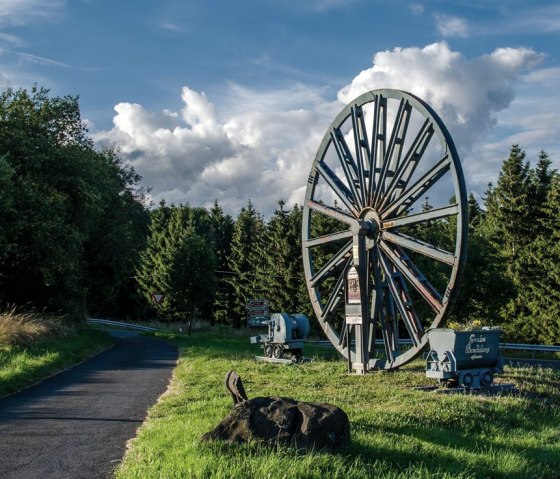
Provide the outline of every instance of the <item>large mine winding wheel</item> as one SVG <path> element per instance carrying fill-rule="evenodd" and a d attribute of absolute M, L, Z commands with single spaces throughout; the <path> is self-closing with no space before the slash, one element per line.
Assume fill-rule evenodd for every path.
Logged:
<path fill-rule="evenodd" d="M 411 94 L 397 90 L 383 89 L 365 93 L 346 106 L 334 120 L 321 142 L 309 175 L 303 214 L 302 238 L 305 275 L 314 311 L 327 337 L 359 374 L 373 369 L 391 369 L 404 365 L 420 353 L 427 342 L 426 329 L 438 326 L 445 318 L 456 295 L 460 276 L 466 259 L 467 231 L 467 202 L 463 173 L 453 141 L 443 122 L 428 104 Z M 402 339 L 408 339 L 409 349 L 401 348 Z M 443 232 L 432 239 L 434 228 Z"/>

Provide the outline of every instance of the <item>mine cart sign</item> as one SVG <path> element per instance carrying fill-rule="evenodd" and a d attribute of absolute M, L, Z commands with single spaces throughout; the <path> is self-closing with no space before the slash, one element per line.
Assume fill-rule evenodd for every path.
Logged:
<path fill-rule="evenodd" d="M 468 342 L 465 348 L 465 355 L 470 357 L 472 360 L 479 359 L 483 357 L 482 355 L 486 355 L 490 353 L 490 348 L 487 344 L 487 339 L 486 335 L 482 334 L 470 334 Z"/>
<path fill-rule="evenodd" d="M 253 327 L 258 327 L 266 324 L 270 318 L 269 308 L 269 304 L 268 300 L 264 299 L 249 299 L 247 302 L 247 322 L 248 326 Z"/>

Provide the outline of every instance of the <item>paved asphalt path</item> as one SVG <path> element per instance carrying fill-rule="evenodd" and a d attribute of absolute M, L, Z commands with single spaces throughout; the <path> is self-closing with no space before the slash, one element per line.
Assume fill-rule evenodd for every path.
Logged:
<path fill-rule="evenodd" d="M 30 388 L 0 400 L 0 479 L 66 479 L 95 479 L 109 477 L 122 458 L 127 440 L 135 436 L 135 432 L 145 419 L 147 410 L 165 390 L 177 359 L 177 350 L 169 343 L 152 337 L 123 332 L 113 332 L 117 339 L 115 347 L 79 365 Z"/>

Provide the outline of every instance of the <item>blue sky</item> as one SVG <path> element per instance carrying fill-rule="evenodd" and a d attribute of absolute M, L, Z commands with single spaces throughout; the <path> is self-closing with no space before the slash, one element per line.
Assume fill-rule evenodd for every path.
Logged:
<path fill-rule="evenodd" d="M 132 163 L 153 191 L 153 198 L 208 206 L 216 197 L 233 214 L 250 198 L 263 213 L 270 214 L 279 199 L 301 202 L 309 168 L 324 131 L 343 104 L 369 88 L 402 88 L 425 98 L 439 112 L 450 129 L 460 150 L 469 189 L 481 196 L 488 181 L 494 181 L 511 144 L 518 141 L 532 160 L 543 147 L 552 157 L 555 167 L 560 167 L 560 4 L 556 1 L 474 1 L 258 0 L 124 1 L 112 0 L 0 0 L 0 87 L 27 88 L 36 83 L 58 95 L 77 94 L 92 135 L 98 143 L 119 145 L 124 159 Z"/>

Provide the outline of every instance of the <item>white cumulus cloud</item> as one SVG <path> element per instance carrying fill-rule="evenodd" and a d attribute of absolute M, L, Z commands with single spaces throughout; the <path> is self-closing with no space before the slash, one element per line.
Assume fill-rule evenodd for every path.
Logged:
<path fill-rule="evenodd" d="M 264 213 L 270 213 L 280 198 L 292 203 L 302 200 L 301 188 L 305 181 L 321 132 L 328 123 L 325 112 L 334 113 L 326 104 L 321 112 L 302 104 L 306 87 L 284 91 L 260 93 L 232 85 L 230 92 L 229 109 L 233 111 L 228 118 L 220 119 L 216 108 L 203 93 L 184 87 L 181 95 L 184 106 L 180 114 L 171 111 L 151 112 L 138 104 L 122 103 L 115 106 L 112 130 L 99 132 L 93 136 L 99 144 L 117 144 L 124 156 L 143 177 L 146 184 L 152 186 L 155 201 L 164 198 L 175 203 L 186 202 L 197 205 L 209 205 L 217 198 L 229 212 L 235 213 L 251 198 Z M 291 102 L 285 101 L 290 91 L 293 95 Z M 317 97 L 310 97 L 311 105 L 317 101 Z M 245 97 L 253 99 L 249 103 Z"/>
<path fill-rule="evenodd" d="M 556 76 L 556 71 L 536 72 L 535 67 L 543 57 L 533 50 L 521 48 L 504 48 L 469 60 L 442 42 L 419 48 L 400 48 L 375 54 L 372 66 L 360 73 L 338 93 L 338 101 L 325 97 L 323 90 L 302 85 L 276 91 L 257 91 L 231 84 L 217 106 L 203 93 L 184 87 L 182 93 L 183 109 L 178 112 L 169 111 L 151 112 L 136 103 L 116 104 L 112 130 L 98 132 L 94 138 L 100 143 L 112 143 L 120 147 L 124 156 L 153 188 L 154 199 L 208 206 L 217 198 L 228 212 L 235 214 L 250 198 L 262 213 L 270 215 L 279 199 L 301 203 L 310 167 L 325 130 L 342 106 L 366 91 L 381 88 L 395 88 L 411 92 L 431 104 L 449 128 L 461 153 L 469 187 L 479 187 L 496 176 L 502 159 L 508 154 L 506 148 L 494 164 L 490 159 L 493 128 L 515 99 L 515 87 L 524 78 L 533 83 L 542 77 L 549 79 Z M 531 137 L 531 125 L 516 124 L 519 133 Z"/>
<path fill-rule="evenodd" d="M 392 88 L 404 90 L 419 96 L 431 105 L 443 119 L 460 149 L 466 151 L 484 136 L 495 124 L 497 120 L 496 114 L 510 105 L 514 97 L 513 82 L 523 71 L 532 67 L 542 60 L 542 55 L 529 49 L 498 49 L 491 53 L 469 60 L 459 53 L 452 51 L 446 43 L 442 42 L 423 47 L 397 48 L 391 51 L 378 52 L 374 57 L 373 66 L 357 75 L 351 83 L 340 91 L 338 95 L 340 101 L 346 103 L 364 92 L 378 88 Z"/>

